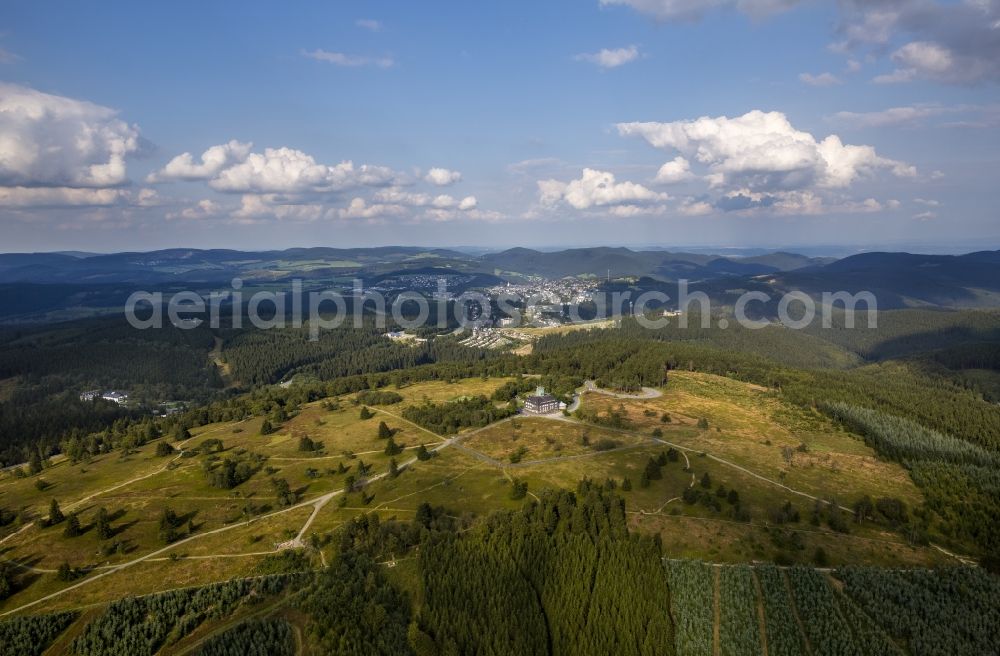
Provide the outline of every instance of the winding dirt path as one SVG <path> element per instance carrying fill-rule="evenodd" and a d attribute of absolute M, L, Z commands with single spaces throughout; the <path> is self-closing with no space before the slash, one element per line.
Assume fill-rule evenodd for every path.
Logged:
<path fill-rule="evenodd" d="M 146 474 L 131 479 L 100 491 L 96 492 L 63 507 L 67 510 L 77 507 L 96 497 L 101 496 L 119 489 L 152 477 L 169 470 L 171 465 L 181 459 L 182 455 L 178 454 L 161 467 Z"/>
<path fill-rule="evenodd" d="M 621 393 L 615 392 L 598 387 L 593 380 L 586 380 L 584 383 L 584 391 L 593 392 L 607 396 L 622 399 L 640 400 L 657 398 L 662 396 L 662 392 L 656 389 L 648 387 L 642 387 L 640 393 L 636 394 Z"/>

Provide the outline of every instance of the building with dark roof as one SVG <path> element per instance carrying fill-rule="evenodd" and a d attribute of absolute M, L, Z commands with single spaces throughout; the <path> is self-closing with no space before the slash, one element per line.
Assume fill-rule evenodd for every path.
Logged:
<path fill-rule="evenodd" d="M 551 395 L 545 393 L 544 387 L 538 387 L 534 395 L 526 397 L 524 404 L 524 411 L 531 414 L 547 414 L 553 412 L 558 411 L 560 407 L 559 401 Z"/>

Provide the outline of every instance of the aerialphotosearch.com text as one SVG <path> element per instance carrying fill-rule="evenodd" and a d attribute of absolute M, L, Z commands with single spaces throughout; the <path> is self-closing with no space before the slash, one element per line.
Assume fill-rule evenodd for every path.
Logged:
<path fill-rule="evenodd" d="M 357 329 L 365 326 L 365 315 L 380 329 L 394 329 L 411 330 L 430 326 L 443 330 L 456 323 L 465 329 L 492 326 L 502 318 L 504 326 L 519 327 L 539 311 L 559 307 L 570 324 L 632 315 L 640 326 L 651 329 L 665 328 L 674 319 L 679 328 L 688 328 L 690 317 L 697 317 L 700 328 L 710 328 L 714 311 L 710 297 L 702 291 L 690 291 L 687 279 L 677 281 L 676 305 L 667 293 L 654 290 L 635 293 L 631 291 L 596 292 L 591 295 L 587 319 L 581 317 L 582 302 L 567 303 L 542 295 L 526 297 L 510 293 L 485 294 L 474 290 L 451 295 L 443 278 L 432 295 L 407 290 L 387 298 L 382 292 L 364 289 L 362 280 L 355 280 L 349 291 L 332 290 L 304 291 L 301 279 L 293 280 L 287 293 L 264 290 L 246 293 L 242 279 L 234 278 L 228 290 L 213 291 L 205 295 L 189 290 L 172 293 L 136 291 L 126 300 L 125 315 L 131 327 L 144 330 L 168 325 L 183 329 L 195 329 L 207 321 L 211 328 L 219 328 L 225 318 L 229 327 L 239 329 L 248 324 L 258 329 L 306 327 L 311 340 L 317 340 L 322 331 L 336 329 L 348 322 Z M 746 329 L 761 329 L 774 322 L 762 317 L 762 308 L 776 306 L 776 320 L 784 327 L 797 330 L 806 329 L 819 319 L 823 328 L 832 328 L 834 313 L 842 312 L 844 328 L 855 328 L 855 314 L 863 308 L 866 328 L 877 328 L 877 298 L 870 292 L 823 292 L 817 299 L 802 291 L 790 291 L 776 296 L 757 290 L 741 293 L 729 309 L 735 322 Z M 717 320 L 716 327 L 724 329 L 731 325 L 725 316 Z"/>

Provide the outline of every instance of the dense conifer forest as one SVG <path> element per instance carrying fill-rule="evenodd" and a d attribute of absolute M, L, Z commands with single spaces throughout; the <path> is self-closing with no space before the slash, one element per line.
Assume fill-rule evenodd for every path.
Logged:
<path fill-rule="evenodd" d="M 295 644 L 292 629 L 288 622 L 278 619 L 266 619 L 264 620 L 246 620 L 223 633 L 213 637 L 203 645 L 198 652 L 198 656 L 295 656 Z"/>
<path fill-rule="evenodd" d="M 425 404 L 408 408 L 403 413 L 404 417 L 441 435 L 450 435 L 463 428 L 485 426 L 498 420 L 512 415 L 517 412 L 516 406 L 510 405 L 498 409 L 487 397 L 480 396 L 463 399 L 442 404 L 425 403 Z"/>
<path fill-rule="evenodd" d="M 153 655 L 164 645 L 175 643 L 189 634 L 208 619 L 226 617 L 241 605 L 254 603 L 268 596 L 277 595 L 288 589 L 300 586 L 308 575 L 290 574 L 268 576 L 251 579 L 240 579 L 200 588 L 193 588 L 134 598 L 126 597 L 109 605 L 103 614 L 88 624 L 84 632 L 73 641 L 72 651 L 80 656 Z"/>
<path fill-rule="evenodd" d="M 477 529 L 461 536 L 439 536 L 420 550 L 425 599 L 418 621 L 421 631 L 431 636 L 446 654 L 512 654 L 537 653 L 564 654 L 671 654 L 672 628 L 663 610 L 669 602 L 658 542 L 627 532 L 623 500 L 584 480 L 576 492 L 550 491 L 517 512 L 493 515 Z"/>

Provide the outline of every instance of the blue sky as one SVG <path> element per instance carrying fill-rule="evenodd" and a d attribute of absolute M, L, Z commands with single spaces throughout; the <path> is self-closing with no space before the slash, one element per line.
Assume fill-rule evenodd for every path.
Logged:
<path fill-rule="evenodd" d="M 796 246 L 851 245 L 931 250 L 1000 247 L 1000 93 L 1000 0 L 841 0 L 587 0 L 539 2 L 401 2 L 233 3 L 40 2 L 5 2 L 0 15 L 0 250 L 149 250 L 172 246 L 250 248 L 408 244 L 492 247 L 516 245 Z"/>

